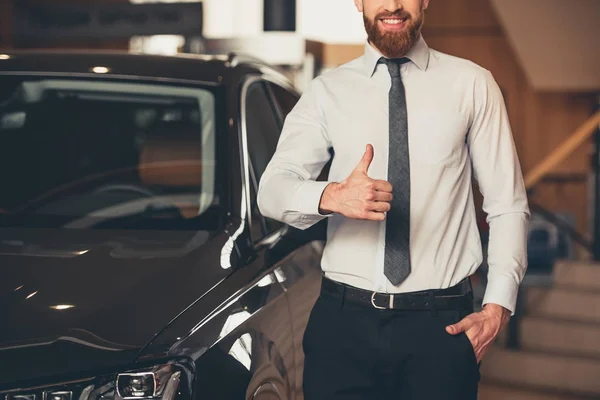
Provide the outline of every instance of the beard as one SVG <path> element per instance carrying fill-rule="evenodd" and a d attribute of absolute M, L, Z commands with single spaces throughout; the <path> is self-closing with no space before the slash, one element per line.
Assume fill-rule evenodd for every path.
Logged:
<path fill-rule="evenodd" d="M 380 13 L 371 20 L 365 15 L 363 15 L 364 22 L 369 42 L 374 46 L 387 58 L 401 58 L 410 50 L 420 37 L 421 31 L 424 21 L 424 9 L 415 20 L 412 15 L 405 10 L 401 9 L 393 13 Z M 405 26 L 403 30 L 397 32 L 393 31 L 383 32 L 377 21 L 386 17 L 394 17 L 406 19 Z"/>

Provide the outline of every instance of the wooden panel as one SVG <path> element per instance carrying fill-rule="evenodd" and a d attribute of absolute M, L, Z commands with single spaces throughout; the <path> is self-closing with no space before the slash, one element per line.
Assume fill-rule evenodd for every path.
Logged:
<path fill-rule="evenodd" d="M 587 95 L 537 93 L 528 86 L 523 93 L 524 105 L 527 115 L 525 128 L 527 132 L 532 132 L 528 139 L 528 163 L 525 168 L 530 168 L 537 164 L 553 150 L 594 113 L 595 96 Z M 589 147 L 583 146 L 569 157 L 558 169 L 559 172 L 578 172 L 589 171 L 590 162 L 589 157 Z"/>
<path fill-rule="evenodd" d="M 317 41 L 307 40 L 306 43 L 306 51 L 314 55 L 315 59 L 321 68 L 334 68 L 350 61 L 363 55 L 364 51 L 364 45 L 340 44 L 329 44 Z"/>
<path fill-rule="evenodd" d="M 489 2 L 484 0 L 435 0 L 430 2 L 430 6 L 426 12 L 426 22 L 425 24 L 427 28 L 458 28 L 463 29 L 468 27 L 470 28 L 499 27 L 499 22 Z"/>
<path fill-rule="evenodd" d="M 523 102 L 525 131 L 523 148 L 525 148 L 524 167 L 526 171 L 533 167 L 547 156 L 594 112 L 594 102 L 593 96 L 560 94 L 537 93 L 528 85 L 523 92 L 522 96 Z M 585 233 L 589 232 L 588 215 L 588 209 L 589 203 L 587 183 L 576 183 L 559 185 L 543 183 L 537 186 L 531 200 L 536 202 L 548 209 L 553 211 L 568 212 L 574 215 L 576 222 L 576 229 L 580 232 Z M 592 152 L 592 140 L 578 149 L 557 168 L 557 172 L 572 173 L 589 172 Z"/>

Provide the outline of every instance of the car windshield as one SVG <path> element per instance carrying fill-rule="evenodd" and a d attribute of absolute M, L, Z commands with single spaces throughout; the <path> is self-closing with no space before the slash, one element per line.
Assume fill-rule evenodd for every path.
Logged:
<path fill-rule="evenodd" d="M 0 226 L 43 227 L 82 229 L 196 229 L 201 224 L 211 222 L 218 199 L 214 189 L 215 171 L 215 96 L 208 88 L 171 86 L 155 83 L 138 83 L 41 77 L 5 76 L 0 76 Z"/>

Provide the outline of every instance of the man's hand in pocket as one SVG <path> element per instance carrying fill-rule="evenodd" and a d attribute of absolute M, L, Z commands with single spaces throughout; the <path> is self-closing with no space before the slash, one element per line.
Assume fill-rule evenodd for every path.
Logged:
<path fill-rule="evenodd" d="M 449 334 L 456 335 L 465 332 L 473 347 L 478 363 L 481 362 L 489 347 L 507 324 L 511 315 L 510 311 L 499 305 L 495 304 L 486 304 L 482 311 L 471 314 L 466 317 L 457 323 L 449 326 L 446 329 Z"/>

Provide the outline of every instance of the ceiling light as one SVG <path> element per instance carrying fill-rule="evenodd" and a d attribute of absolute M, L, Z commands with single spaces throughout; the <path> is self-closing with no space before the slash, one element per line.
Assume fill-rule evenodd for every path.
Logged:
<path fill-rule="evenodd" d="M 50 307 L 51 309 L 60 310 L 64 310 L 72 308 L 76 307 L 75 306 L 70 304 L 58 304 L 60 305 L 55 305 Z"/>
<path fill-rule="evenodd" d="M 102 66 L 97 66 L 92 68 L 92 72 L 99 74 L 105 74 L 109 72 L 110 70 L 109 68 Z"/>

